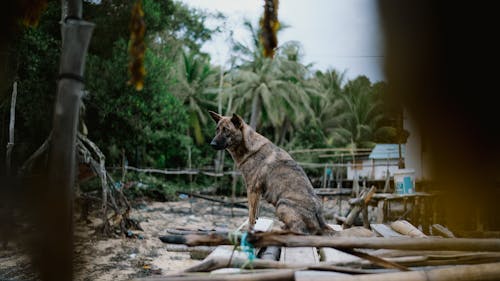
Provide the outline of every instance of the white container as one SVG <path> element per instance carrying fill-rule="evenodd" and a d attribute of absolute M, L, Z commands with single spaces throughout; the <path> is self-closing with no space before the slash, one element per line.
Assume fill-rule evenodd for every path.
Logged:
<path fill-rule="evenodd" d="M 394 180 L 395 192 L 398 194 L 411 194 L 415 193 L 415 173 L 414 169 L 399 169 L 393 172 Z"/>

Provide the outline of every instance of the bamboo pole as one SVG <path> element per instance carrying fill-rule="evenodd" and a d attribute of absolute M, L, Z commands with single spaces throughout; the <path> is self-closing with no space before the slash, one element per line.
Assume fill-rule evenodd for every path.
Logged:
<path fill-rule="evenodd" d="M 195 276 L 179 276 L 165 277 L 143 278 L 132 279 L 128 281 L 198 281 L 202 280 L 213 281 L 293 281 L 294 279 L 295 270 L 285 269 L 276 270 L 269 272 L 260 273 L 244 274 L 206 274 Z"/>
<path fill-rule="evenodd" d="M 17 96 L 17 81 L 14 81 L 13 86 L 13 88 L 11 100 L 10 115 L 9 130 L 9 139 L 6 150 L 6 174 L 9 175 L 11 174 L 11 158 L 12 152 L 14 145 L 15 121 L 15 111 Z"/>
<path fill-rule="evenodd" d="M 490 264 L 456 266 L 452 267 L 416 271 L 388 273 L 347 276 L 336 277 L 328 276 L 315 276 L 314 280 L 319 281 L 398 281 L 402 280 L 407 281 L 495 281 L 500 280 L 500 263 L 488 263 Z"/>
<path fill-rule="evenodd" d="M 83 92 L 83 79 L 87 49 L 92 35 L 94 24 L 81 19 L 82 15 L 82 1 L 76 0 L 61 0 L 63 8 L 61 26 L 61 35 L 62 41 L 57 92 L 52 125 L 52 136 L 48 153 L 48 170 L 47 177 L 43 183 L 46 191 L 41 201 L 49 206 L 41 207 L 42 235 L 43 243 L 40 247 L 43 254 L 39 257 L 41 280 L 72 280 L 73 272 L 73 189 L 75 181 L 76 151 L 77 130 L 81 99 Z"/>
<path fill-rule="evenodd" d="M 377 237 L 364 238 L 354 237 L 311 236 L 290 234 L 290 232 L 278 231 L 273 232 L 259 233 L 250 233 L 248 240 L 256 247 L 263 247 L 272 245 L 290 247 L 328 247 L 344 249 L 358 248 L 379 249 L 416 250 L 437 250 L 442 251 L 446 250 L 457 251 L 475 251 L 496 252 L 500 252 L 500 239 L 486 238 L 488 239 L 462 238 L 419 238 L 401 237 L 402 238 L 393 237 L 389 238 Z M 174 235 L 170 237 L 166 236 L 162 237 L 165 243 L 185 244 L 190 246 L 207 245 L 232 245 L 227 235 L 215 235 Z"/>

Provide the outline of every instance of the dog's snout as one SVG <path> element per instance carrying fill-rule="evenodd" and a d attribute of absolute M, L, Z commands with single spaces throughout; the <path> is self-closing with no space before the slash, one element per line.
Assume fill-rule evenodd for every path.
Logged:
<path fill-rule="evenodd" d="M 215 139 L 213 139 L 210 144 L 211 146 L 215 148 L 216 147 L 218 146 L 217 141 L 216 143 Z"/>
<path fill-rule="evenodd" d="M 216 138 L 214 138 L 211 142 L 210 144 L 213 149 L 218 150 L 222 150 L 226 148 L 225 142 L 220 142 L 222 141 Z"/>

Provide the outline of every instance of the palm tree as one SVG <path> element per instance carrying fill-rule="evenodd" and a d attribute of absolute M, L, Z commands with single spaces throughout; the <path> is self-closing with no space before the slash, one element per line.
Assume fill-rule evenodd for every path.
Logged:
<path fill-rule="evenodd" d="M 339 126 L 330 128 L 330 135 L 334 140 L 347 146 L 353 146 L 359 148 L 371 148 L 375 145 L 374 138 L 378 131 L 383 130 L 387 130 L 386 126 L 381 126 L 381 121 L 383 121 L 385 116 L 381 109 L 382 102 L 374 95 L 373 88 L 368 78 L 361 76 L 348 82 L 345 86 L 342 92 L 341 99 L 345 112 L 339 120 Z"/>
<path fill-rule="evenodd" d="M 276 142 L 283 143 L 287 132 L 292 128 L 291 124 L 299 125 L 306 120 L 306 116 L 314 115 L 310 108 L 310 104 L 307 84 L 305 77 L 306 70 L 298 63 L 294 63 L 283 58 L 277 57 L 273 59 L 264 58 L 261 65 L 254 70 L 248 69 L 237 69 L 232 72 L 232 87 L 228 90 L 233 94 L 234 98 L 232 106 L 237 111 L 250 111 L 250 125 L 254 128 L 264 126 L 271 126 L 274 130 Z"/>
<path fill-rule="evenodd" d="M 205 108 L 209 105 L 213 105 L 211 101 L 206 97 L 207 89 L 215 83 L 215 72 L 211 69 L 207 59 L 197 53 L 187 53 L 183 50 L 179 56 L 178 66 L 176 70 L 177 83 L 174 91 L 175 95 L 179 98 L 188 109 L 190 126 L 188 131 L 188 135 L 194 134 L 195 141 L 198 145 L 203 143 L 204 139 L 201 130 L 201 125 L 206 123 L 207 120 Z"/>
<path fill-rule="evenodd" d="M 332 69 L 325 72 L 317 71 L 311 81 L 319 95 L 314 96 L 311 100 L 311 106 L 315 114 L 315 123 L 321 128 L 326 136 L 330 133 L 332 128 L 337 128 L 346 119 L 346 112 L 344 103 L 342 99 L 342 87 L 345 77 L 345 73 L 340 73 L 337 71 Z M 332 145 L 332 138 L 327 140 L 327 144 Z"/>

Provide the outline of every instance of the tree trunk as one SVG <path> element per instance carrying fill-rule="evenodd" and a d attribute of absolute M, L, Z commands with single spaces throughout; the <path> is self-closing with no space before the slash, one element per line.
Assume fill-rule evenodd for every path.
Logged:
<path fill-rule="evenodd" d="M 286 135 L 288 132 L 291 125 L 291 123 L 288 117 L 285 117 L 285 119 L 282 126 L 280 133 L 279 139 L 278 140 L 278 144 L 280 145 L 284 145 L 285 139 L 286 139 Z"/>
<path fill-rule="evenodd" d="M 259 94 L 255 94 L 255 95 L 252 101 L 252 105 L 251 116 L 250 125 L 255 131 L 257 128 L 258 122 L 260 118 L 261 108 L 261 99 Z"/>
<path fill-rule="evenodd" d="M 75 176 L 76 156 L 76 137 L 81 98 L 82 94 L 85 57 L 92 33 L 94 24 L 81 20 L 82 13 L 81 8 L 82 3 L 78 0 L 62 1 L 63 7 L 63 19 L 61 23 L 62 46 L 56 102 L 54 111 L 52 137 L 49 149 L 47 187 L 46 197 L 43 203 L 51 205 L 44 209 L 42 214 L 44 227 L 42 252 L 41 257 L 42 268 L 41 276 L 43 280 L 72 280 L 73 270 L 73 211 L 73 188 Z M 64 7 L 66 7 L 67 16 L 64 18 Z"/>

